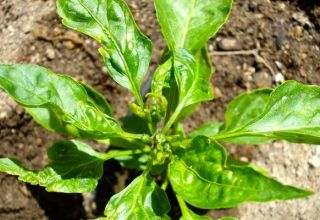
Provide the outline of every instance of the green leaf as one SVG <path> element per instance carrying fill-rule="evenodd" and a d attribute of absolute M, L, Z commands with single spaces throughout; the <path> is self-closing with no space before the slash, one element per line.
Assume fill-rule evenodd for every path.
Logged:
<path fill-rule="evenodd" d="M 225 113 L 225 120 L 224 131 L 231 131 L 240 127 L 243 127 L 251 122 L 257 118 L 262 114 L 266 107 L 268 103 L 272 89 L 260 89 L 244 94 L 237 97 L 229 103 Z"/>
<path fill-rule="evenodd" d="M 179 96 L 177 102 L 178 104 L 174 111 L 172 115 L 165 126 L 164 131 L 167 131 L 171 126 L 174 123 L 178 120 L 186 116 L 185 112 L 190 113 L 188 107 L 193 106 L 203 101 L 207 101 L 213 99 L 213 95 L 212 88 L 210 81 L 212 70 L 211 62 L 208 57 L 208 53 L 206 48 L 204 48 L 197 53 L 195 57 L 194 57 L 184 49 L 177 50 L 173 56 L 173 64 L 175 81 L 177 86 Z"/>
<path fill-rule="evenodd" d="M 179 194 L 187 202 L 196 207 L 206 209 L 216 209 L 233 207 L 245 201 L 253 201 L 264 202 L 274 200 L 282 200 L 305 197 L 313 193 L 290 186 L 284 185 L 260 173 L 248 166 L 234 165 L 227 164 L 227 154 L 224 148 L 215 142 L 210 141 L 207 137 L 200 137 L 194 139 L 187 149 L 176 152 L 179 158 L 174 159 L 169 166 L 169 178 L 175 192 Z"/>
<path fill-rule="evenodd" d="M 256 119 L 262 114 L 266 107 L 268 103 L 272 89 L 258 89 L 249 93 L 245 93 L 237 97 L 232 101 L 228 105 L 225 115 L 225 123 L 223 127 L 220 132 L 228 132 L 239 129 L 239 128 L 244 127 L 248 124 Z M 237 139 L 237 143 L 253 144 L 266 142 L 270 139 L 266 137 L 241 137 Z"/>
<path fill-rule="evenodd" d="M 39 185 L 45 187 L 47 191 L 52 192 L 77 193 L 88 192 L 93 191 L 97 184 L 98 179 L 100 179 L 103 173 L 103 161 L 115 155 L 110 155 L 96 152 L 89 146 L 87 144 L 76 141 L 62 141 L 56 143 L 49 149 L 48 154 L 50 160 L 51 160 L 50 164 L 41 171 L 32 171 L 22 166 L 21 163 L 13 159 L 3 158 L 0 159 L 0 172 L 4 172 L 13 175 L 19 176 L 19 180 L 30 183 L 33 185 Z"/>
<path fill-rule="evenodd" d="M 231 142 L 249 142 L 247 141 L 257 143 L 268 140 L 274 140 L 283 139 L 291 142 L 316 144 L 320 144 L 320 87 L 311 85 L 304 85 L 294 81 L 287 81 L 272 92 L 266 105 L 262 113 L 258 117 L 256 113 L 253 117 L 249 117 L 241 122 L 231 126 L 233 130 L 227 130 L 219 134 L 212 136 L 213 139 Z M 260 101 L 260 103 L 256 106 L 258 114 L 261 110 L 260 105 L 262 105 Z"/>
<path fill-rule="evenodd" d="M 226 21 L 231 10 L 232 0 L 154 0 L 157 13 L 157 17 L 161 27 L 163 35 L 172 51 L 179 48 L 184 48 L 190 51 L 194 51 L 195 52 L 201 49 L 209 39 L 215 35 L 215 34 Z"/>
<path fill-rule="evenodd" d="M 146 174 L 142 174 L 142 175 L 138 177 L 126 188 L 119 193 L 113 196 L 108 203 L 105 209 L 104 213 L 107 218 L 116 220 L 117 219 L 167 219 L 166 215 L 170 209 L 170 205 L 167 196 L 163 190 Z"/>
<path fill-rule="evenodd" d="M 147 122 L 146 121 L 136 115 L 129 115 L 122 118 L 121 117 L 122 128 L 127 132 L 139 134 L 148 134 L 150 133 Z"/>
<path fill-rule="evenodd" d="M 14 65 L 0 65 L 0 86 L 14 99 L 25 108 L 34 118 L 37 122 L 46 128 L 61 133 L 65 133 L 85 138 L 102 139 L 108 137 L 117 137 L 123 132 L 117 121 L 104 113 L 99 109 L 103 106 L 105 112 L 109 113 L 108 106 L 98 95 L 94 90 L 90 90 L 89 96 L 87 92 L 89 87 L 85 87 L 78 82 L 67 76 L 55 74 L 49 70 L 35 65 L 18 64 Z M 98 103 L 94 102 L 98 99 Z"/>
<path fill-rule="evenodd" d="M 91 103 L 95 103 L 100 110 L 105 114 L 109 115 L 110 117 L 112 114 L 112 112 L 110 104 L 107 102 L 103 96 L 91 87 L 87 85 L 82 83 L 82 85 L 85 89 L 89 97 Z"/>
<path fill-rule="evenodd" d="M 131 91 L 137 99 L 140 105 L 143 105 L 142 99 L 140 93 L 141 86 L 150 61 L 152 49 L 151 41 L 140 32 L 126 3 L 122 0 L 57 0 L 57 6 L 58 12 L 63 20 L 63 24 L 70 28 L 90 36 L 99 42 L 103 46 L 99 50 L 103 58 L 109 73 L 113 78 L 117 82 Z"/>
<path fill-rule="evenodd" d="M 202 125 L 196 129 L 191 132 L 189 136 L 192 138 L 196 137 L 197 136 L 205 136 L 209 137 L 219 133 L 223 124 L 224 123 L 216 122 L 214 123 L 207 123 Z"/>

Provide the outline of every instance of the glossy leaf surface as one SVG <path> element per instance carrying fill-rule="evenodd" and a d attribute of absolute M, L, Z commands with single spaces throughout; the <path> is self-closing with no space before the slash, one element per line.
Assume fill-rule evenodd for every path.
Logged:
<path fill-rule="evenodd" d="M 167 219 L 166 215 L 170 209 L 170 205 L 167 197 L 164 191 L 146 174 L 142 174 L 142 175 L 138 177 L 126 188 L 119 193 L 113 196 L 108 203 L 104 212 L 105 216 L 109 219 L 137 219 Z"/>
<path fill-rule="evenodd" d="M 292 142 L 318 144 L 320 143 L 320 87 L 316 86 L 304 85 L 294 81 L 287 81 L 272 92 L 265 108 L 261 114 L 253 120 L 249 117 L 247 122 L 243 121 L 241 126 L 237 125 L 233 127 L 232 131 L 226 131 L 212 137 L 214 139 L 221 139 L 232 142 L 240 142 L 240 140 L 252 139 L 256 139 L 255 143 L 259 143 L 261 138 L 265 141 L 266 140 L 283 139 Z M 256 108 L 260 109 L 261 102 Z"/>
<path fill-rule="evenodd" d="M 103 96 L 94 89 L 91 87 L 87 85 L 82 83 L 82 85 L 85 89 L 89 97 L 89 99 L 93 99 L 92 100 L 91 102 L 96 104 L 99 109 L 105 114 L 109 115 L 110 117 L 112 114 L 112 110 L 110 105 Z"/>
<path fill-rule="evenodd" d="M 228 105 L 225 114 L 225 120 L 224 131 L 231 131 L 240 127 L 244 127 L 245 126 L 257 118 L 262 114 L 266 107 L 268 103 L 272 89 L 258 89 L 258 90 L 243 94 L 237 97 L 232 101 Z"/>
<path fill-rule="evenodd" d="M 97 40 L 103 47 L 99 50 L 104 60 L 109 73 L 116 82 L 132 91 L 135 96 L 139 101 L 141 85 L 148 67 L 151 56 L 152 48 L 150 40 L 143 35 L 139 30 L 125 1 L 121 0 L 57 0 L 57 6 L 58 12 L 63 20 L 63 24 L 68 27 L 83 33 Z"/>
<path fill-rule="evenodd" d="M 96 103 L 97 97 L 88 96 L 87 90 L 81 84 L 70 77 L 56 74 L 42 67 L 34 65 L 16 64 L 18 65 L 0 65 L 0 86 L 32 115 L 37 122 L 46 128 L 61 133 L 65 133 L 81 137 L 98 139 L 103 138 L 117 136 L 122 132 L 119 124 L 109 116 L 103 113 L 100 109 L 102 105 L 105 112 L 110 113 L 106 103 L 102 103 L 101 97 L 99 97 L 99 103 Z M 95 91 L 91 90 L 90 94 L 97 96 Z"/>
<path fill-rule="evenodd" d="M 177 153 L 180 159 L 173 160 L 169 166 L 169 178 L 175 192 L 179 194 L 186 201 L 192 205 L 199 208 L 208 209 L 226 208 L 235 206 L 246 201 L 256 201 L 263 202 L 273 200 L 283 200 L 304 197 L 312 193 L 290 186 L 284 185 L 256 171 L 248 166 L 234 165 L 226 163 L 227 157 L 227 153 L 223 147 L 205 137 L 196 137 L 188 148 Z"/>
<path fill-rule="evenodd" d="M 225 22 L 231 9 L 232 0 L 155 0 L 155 4 L 157 13 L 157 17 L 161 27 L 163 35 L 172 51 L 179 48 L 184 48 L 190 51 L 196 52 L 202 48 L 210 38 L 214 36 L 219 29 Z"/>
<path fill-rule="evenodd" d="M 183 48 L 175 52 L 173 56 L 173 68 L 175 81 L 177 88 L 178 92 L 178 96 L 177 107 L 172 111 L 174 112 L 165 128 L 165 130 L 174 123 L 177 119 L 181 119 L 190 113 L 188 107 L 193 106 L 201 102 L 213 99 L 213 94 L 212 87 L 210 83 L 210 79 L 212 71 L 212 67 L 208 56 L 206 48 L 204 48 L 196 54 L 195 58 Z M 171 90 L 168 94 L 173 93 Z"/>
<path fill-rule="evenodd" d="M 217 123 L 211 122 L 213 123 L 207 123 L 202 125 L 191 132 L 189 136 L 192 138 L 193 138 L 197 136 L 204 136 L 209 137 L 219 133 L 223 124 L 224 123 L 215 122 Z"/>
<path fill-rule="evenodd" d="M 94 190 L 97 184 L 103 173 L 103 162 L 111 155 L 96 152 L 89 146 L 87 144 L 76 141 L 62 141 L 55 144 L 49 149 L 48 154 L 51 163 L 41 171 L 32 171 L 22 166 L 21 163 L 13 159 L 3 158 L 0 159 L 0 172 L 4 172 L 9 174 L 18 176 L 20 181 L 31 183 L 33 185 L 39 185 L 45 187 L 47 191 L 52 192 L 77 193 L 88 192 Z"/>

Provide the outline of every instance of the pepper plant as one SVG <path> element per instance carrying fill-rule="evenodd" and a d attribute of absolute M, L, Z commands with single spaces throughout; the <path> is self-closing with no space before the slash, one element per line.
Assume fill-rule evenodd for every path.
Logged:
<path fill-rule="evenodd" d="M 149 92 L 145 96 L 140 92 L 150 60 L 152 52 L 152 45 L 149 39 L 140 32 L 124 0 L 57 0 L 57 9 L 64 25 L 89 36 L 98 41 L 101 46 L 99 50 L 109 74 L 116 82 L 130 91 L 136 101 L 128 104 L 132 113 L 119 120 L 113 118 L 111 109 L 104 97 L 92 88 L 68 76 L 54 73 L 42 67 L 26 64 L 0 65 L 0 86 L 32 116 L 36 122 L 51 131 L 72 136 L 78 140 L 56 142 L 48 152 L 50 162 L 43 170 L 37 171 L 26 168 L 15 159 L 0 158 L 0 171 L 6 173 L 18 176 L 19 180 L 44 187 L 51 192 L 80 193 L 93 191 L 104 171 L 103 164 L 106 160 L 115 159 L 124 167 L 141 170 L 141 174 L 119 193 L 114 195 L 106 206 L 103 219 L 169 219 L 170 204 L 166 192 L 167 186 L 171 186 L 180 206 L 183 220 L 198 219 L 209 219 L 209 217 L 197 215 L 191 208 L 210 209 L 230 208 L 247 201 L 264 202 L 274 200 L 284 200 L 310 196 L 312 192 L 291 186 L 285 185 L 270 177 L 268 173 L 250 164 L 242 162 L 230 157 L 222 144 L 226 143 L 249 144 L 256 144 L 279 140 L 299 143 L 320 144 L 320 86 L 304 85 L 294 81 L 288 81 L 274 89 L 259 89 L 236 97 L 227 107 L 224 122 L 214 122 L 202 125 L 190 133 L 185 133 L 181 121 L 190 115 L 201 102 L 214 99 L 210 79 L 213 71 L 206 44 L 226 21 L 231 10 L 232 0 L 154 0 L 158 20 L 167 45 L 158 67 L 154 73 Z M 82 141 L 87 139 L 100 141 L 110 146 L 107 152 L 97 152 Z"/>

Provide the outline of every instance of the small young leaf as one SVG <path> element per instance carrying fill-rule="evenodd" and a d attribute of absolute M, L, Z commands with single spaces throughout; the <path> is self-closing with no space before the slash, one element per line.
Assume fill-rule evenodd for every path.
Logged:
<path fill-rule="evenodd" d="M 259 89 L 257 90 L 243 94 L 237 97 L 229 103 L 225 113 L 225 124 L 223 130 L 226 131 L 231 131 L 240 127 L 243 127 L 251 122 L 257 118 L 262 114 L 266 107 L 268 103 L 271 94 L 273 90 L 271 89 Z"/>
<path fill-rule="evenodd" d="M 0 65 L 0 86 L 30 113 L 37 122 L 46 128 L 61 133 L 65 133 L 86 138 L 101 139 L 109 137 L 117 137 L 123 132 L 119 124 L 112 118 L 101 111 L 102 108 L 104 112 L 110 113 L 108 105 L 99 94 L 69 77 L 68 76 L 55 74 L 45 68 L 34 65 L 18 64 L 14 65 Z"/>
<path fill-rule="evenodd" d="M 170 209 L 170 205 L 166 193 L 148 176 L 143 174 L 135 179 L 130 185 L 119 193 L 113 196 L 108 203 L 105 209 L 104 213 L 107 218 L 116 220 L 125 219 L 167 219 L 166 215 Z"/>
<path fill-rule="evenodd" d="M 189 137 L 193 138 L 197 136 L 204 136 L 209 137 L 219 133 L 223 124 L 224 123 L 215 122 L 217 123 L 207 123 L 202 125 L 190 133 Z"/>
<path fill-rule="evenodd" d="M 145 120 L 135 115 L 129 115 L 120 119 L 122 126 L 123 130 L 127 132 L 138 134 L 149 134 L 150 132 L 148 128 L 148 125 Z"/>
<path fill-rule="evenodd" d="M 273 200 L 282 200 L 305 197 L 313 193 L 290 186 L 284 185 L 260 173 L 248 166 L 234 165 L 226 164 L 227 156 L 225 149 L 217 143 L 211 141 L 206 137 L 196 137 L 187 149 L 177 152 L 179 158 L 174 159 L 169 166 L 169 178 L 175 192 L 179 194 L 186 201 L 192 205 L 199 208 L 208 209 L 226 208 L 235 206 L 246 201 L 256 201 L 263 202 Z"/>
<path fill-rule="evenodd" d="M 142 34 L 135 23 L 132 15 L 124 0 L 57 0 L 57 7 L 59 15 L 63 18 L 63 25 L 83 33 L 97 40 L 103 47 L 99 50 L 104 60 L 109 73 L 116 82 L 132 91 L 140 105 L 142 101 L 140 93 L 141 86 L 150 61 L 152 49 L 151 41 Z"/>
<path fill-rule="evenodd" d="M 173 56 L 173 67 L 175 82 L 177 86 L 179 96 L 178 97 L 177 106 L 174 110 L 172 115 L 165 127 L 164 131 L 168 130 L 174 122 L 186 116 L 191 111 L 186 111 L 189 107 L 199 103 L 205 101 L 213 99 L 212 87 L 210 83 L 210 79 L 212 72 L 212 67 L 208 55 L 206 48 L 204 48 L 198 52 L 195 57 L 194 57 L 184 49 L 177 50 Z"/>
<path fill-rule="evenodd" d="M 239 128 L 243 127 L 258 118 L 262 114 L 268 103 L 272 89 L 257 89 L 257 90 L 247 93 L 241 95 L 237 97 L 232 101 L 228 105 L 225 115 L 225 123 L 218 133 L 222 132 L 226 132 L 239 129 Z M 237 139 L 239 144 L 240 143 L 253 144 L 266 142 L 271 139 L 265 137 L 259 137 L 253 136 L 255 137 L 241 137 Z M 216 133 L 211 136 L 216 134 Z"/>
<path fill-rule="evenodd" d="M 51 161 L 49 165 L 45 167 L 43 171 L 32 171 L 25 168 L 21 165 L 21 163 L 13 159 L 3 158 L 0 159 L 0 172 L 4 172 L 13 175 L 19 176 L 19 180 L 30 183 L 34 185 L 39 185 L 45 187 L 47 191 L 52 192 L 77 193 L 88 192 L 93 191 L 97 184 L 98 179 L 100 179 L 103 173 L 103 166 L 104 160 L 108 159 L 108 154 L 99 153 L 94 151 L 91 147 L 84 143 L 77 141 L 62 141 L 56 143 L 49 149 L 48 156 Z"/>
<path fill-rule="evenodd" d="M 179 48 L 184 48 L 190 51 L 194 51 L 195 52 L 201 49 L 209 39 L 215 35 L 215 34 L 226 21 L 231 10 L 232 0 L 155 0 L 155 5 L 157 13 L 157 17 L 161 27 L 163 35 L 172 51 Z"/>
<path fill-rule="evenodd" d="M 320 143 L 320 87 L 316 86 L 304 85 L 294 81 L 287 81 L 272 92 L 266 105 L 262 113 L 258 117 L 255 113 L 253 117 L 248 117 L 239 124 L 231 125 L 232 130 L 226 130 L 219 134 L 212 136 L 212 138 L 217 140 L 219 139 L 230 142 L 245 143 L 259 143 L 268 140 L 272 140 L 283 139 L 292 142 L 318 144 Z M 259 113 L 262 105 L 261 101 L 257 107 L 256 113 Z M 249 108 L 253 109 L 255 106 Z M 244 111 L 243 107 L 241 111 Z"/>

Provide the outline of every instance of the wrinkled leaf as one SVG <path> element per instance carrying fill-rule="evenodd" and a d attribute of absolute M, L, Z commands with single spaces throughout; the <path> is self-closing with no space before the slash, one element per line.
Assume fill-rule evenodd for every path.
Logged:
<path fill-rule="evenodd" d="M 97 106 L 103 113 L 108 115 L 111 116 L 112 112 L 110 104 L 107 102 L 103 96 L 91 87 L 87 85 L 82 83 L 82 85 L 85 89 L 89 97 L 90 100 L 91 98 L 91 102 L 96 104 Z"/>
<path fill-rule="evenodd" d="M 100 179 L 103 173 L 103 164 L 104 160 L 108 159 L 108 154 L 99 153 L 94 151 L 91 147 L 84 143 L 77 141 L 62 141 L 55 144 L 49 149 L 48 154 L 50 160 L 51 160 L 50 164 L 41 171 L 32 171 L 22 166 L 21 163 L 13 159 L 3 158 L 0 159 L 0 172 L 4 172 L 9 174 L 18 176 L 20 181 L 31 183 L 33 185 L 39 185 L 45 187 L 47 191 L 52 192 L 77 193 L 88 192 L 93 191 L 97 185 L 98 179 Z"/>
<path fill-rule="evenodd" d="M 103 106 L 107 109 L 107 103 L 102 104 L 101 96 L 98 99 L 99 103 L 94 102 L 98 96 L 92 89 L 89 96 L 86 89 L 83 85 L 67 76 L 55 74 L 49 70 L 35 65 L 17 64 L 15 65 L 0 65 L 0 85 L 3 89 L 29 112 L 37 122 L 46 128 L 61 133 L 65 133 L 87 138 L 99 139 L 109 137 L 118 136 L 122 131 L 119 124 L 109 116 L 103 113 L 99 107 Z M 96 96 L 93 99 L 92 93 Z"/>
<path fill-rule="evenodd" d="M 143 35 L 139 30 L 125 1 L 121 0 L 57 0 L 57 6 L 58 12 L 63 20 L 63 24 L 70 28 L 88 35 L 98 41 L 103 46 L 99 50 L 103 58 L 109 73 L 116 82 L 132 91 L 135 97 L 142 102 L 140 92 L 141 85 L 148 67 L 151 56 L 152 46 L 150 40 Z"/>
<path fill-rule="evenodd" d="M 130 185 L 119 193 L 113 196 L 108 203 L 106 207 L 104 212 L 105 216 L 109 219 L 162 219 L 166 219 L 166 215 L 170 209 L 170 205 L 167 196 L 163 190 L 147 175 L 143 174 L 135 179 Z"/>
<path fill-rule="evenodd" d="M 173 160 L 169 166 L 169 178 L 175 192 L 179 194 L 187 202 L 196 207 L 206 209 L 213 209 L 233 207 L 245 201 L 257 201 L 262 202 L 274 200 L 282 200 L 305 197 L 313 193 L 303 190 L 290 186 L 284 185 L 260 173 L 248 166 L 234 165 L 227 164 L 227 153 L 223 147 L 205 137 L 196 137 L 187 149 L 177 153 L 180 159 Z"/>
<path fill-rule="evenodd" d="M 217 140 L 219 139 L 230 142 L 246 143 L 250 140 L 249 142 L 259 143 L 261 139 L 264 141 L 282 139 L 292 142 L 318 144 L 320 143 L 320 87 L 311 85 L 304 85 L 294 81 L 287 81 L 272 92 L 266 106 L 261 114 L 253 120 L 249 117 L 247 122 L 243 121 L 241 126 L 237 125 L 233 127 L 231 131 L 226 131 L 216 135 L 212 136 L 212 138 Z M 256 108 L 260 108 L 258 105 Z"/>
<path fill-rule="evenodd" d="M 214 36 L 219 29 L 226 21 L 231 10 L 232 0 L 155 0 L 155 5 L 157 13 L 157 17 L 161 27 L 163 35 L 172 51 L 179 48 L 184 48 L 190 51 L 196 52 L 202 48 L 210 38 Z"/>
<path fill-rule="evenodd" d="M 193 106 L 201 102 L 213 99 L 212 87 L 210 83 L 210 79 L 212 71 L 212 67 L 208 55 L 206 48 L 204 48 L 194 57 L 189 53 L 185 50 L 181 49 L 175 52 L 173 56 L 173 60 L 174 76 L 179 96 L 178 95 L 177 107 L 174 109 L 173 114 L 163 130 L 167 130 L 176 120 L 184 117 L 189 114 L 188 107 Z M 169 94 L 173 93 L 171 90 Z"/>

